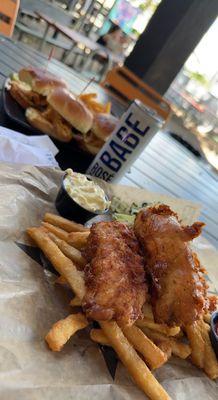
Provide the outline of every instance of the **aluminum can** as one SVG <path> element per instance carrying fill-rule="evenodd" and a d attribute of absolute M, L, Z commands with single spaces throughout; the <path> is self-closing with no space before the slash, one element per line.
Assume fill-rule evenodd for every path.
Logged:
<path fill-rule="evenodd" d="M 87 170 L 86 173 L 104 180 L 108 182 L 118 182 L 125 174 L 156 133 L 162 128 L 164 121 L 155 111 L 147 107 L 138 100 L 134 100 L 127 110 L 122 116 L 119 123 L 105 144 L 101 149 Z"/>

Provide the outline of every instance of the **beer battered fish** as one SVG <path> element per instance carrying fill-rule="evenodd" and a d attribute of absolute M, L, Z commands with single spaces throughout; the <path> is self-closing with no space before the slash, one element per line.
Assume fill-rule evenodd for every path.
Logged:
<path fill-rule="evenodd" d="M 100 222 L 92 226 L 87 245 L 84 255 L 88 263 L 85 269 L 86 294 L 83 301 L 83 308 L 86 313 L 87 317 L 96 320 L 109 320 L 114 319 L 123 324 L 132 324 L 140 317 L 142 307 L 146 299 L 147 287 L 145 280 L 144 264 L 143 259 L 140 253 L 139 245 L 132 229 L 125 225 L 119 222 Z"/>
<path fill-rule="evenodd" d="M 160 206 L 147 208 L 140 211 L 135 220 L 134 229 L 135 233 L 141 244 L 144 251 L 146 267 L 151 283 L 151 300 L 155 321 L 159 323 L 165 323 L 169 325 L 183 325 L 190 324 L 201 316 L 206 305 L 206 286 L 201 267 L 196 255 L 192 251 L 188 244 L 188 242 L 197 237 L 201 232 L 203 223 L 197 222 L 190 226 L 181 226 L 177 216 L 167 205 L 161 205 Z"/>

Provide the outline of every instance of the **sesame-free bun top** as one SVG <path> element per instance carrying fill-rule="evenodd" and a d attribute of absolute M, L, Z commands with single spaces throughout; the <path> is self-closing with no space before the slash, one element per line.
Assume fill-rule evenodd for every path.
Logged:
<path fill-rule="evenodd" d="M 104 141 L 106 141 L 115 128 L 118 123 L 118 119 L 112 115 L 111 114 L 101 113 L 96 113 L 94 117 L 94 119 L 92 127 L 92 132 L 94 133 L 96 137 Z"/>
<path fill-rule="evenodd" d="M 82 101 L 78 99 L 69 91 L 63 88 L 54 89 L 48 96 L 47 100 L 50 105 L 67 121 L 75 128 L 79 131 L 84 134 L 88 132 L 91 129 L 93 121 L 93 116 L 91 112 Z"/>
<path fill-rule="evenodd" d="M 40 68 L 28 67 L 29 68 L 24 68 L 19 71 L 18 75 L 20 80 L 28 84 L 32 89 L 34 91 L 44 96 L 47 96 L 50 92 L 53 89 L 58 87 L 67 88 L 67 84 L 60 78 Z"/>

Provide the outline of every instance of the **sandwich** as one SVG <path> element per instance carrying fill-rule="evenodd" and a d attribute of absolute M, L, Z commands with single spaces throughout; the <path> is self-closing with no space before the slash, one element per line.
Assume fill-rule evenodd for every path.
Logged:
<path fill-rule="evenodd" d="M 47 94 L 47 107 L 42 110 L 32 107 L 27 107 L 25 114 L 27 119 L 30 124 L 39 130 L 63 142 L 69 142 L 72 138 L 81 137 L 86 134 L 91 129 L 93 122 L 93 115 L 83 102 L 74 96 L 70 91 L 62 87 L 54 89 Z"/>
<path fill-rule="evenodd" d="M 96 155 L 108 138 L 114 129 L 118 121 L 115 117 L 108 113 L 104 112 L 98 112 L 90 107 L 83 99 L 78 96 L 74 96 L 67 87 L 66 83 L 61 79 L 48 72 L 38 68 L 28 67 L 20 70 L 18 74 L 14 74 L 13 78 L 9 82 L 8 89 L 11 95 L 25 110 L 25 116 L 30 125 L 42 132 L 62 142 L 68 142 L 74 139 L 78 144 L 81 149 L 94 155 Z M 103 111 L 104 107 L 96 102 Z"/>
<path fill-rule="evenodd" d="M 59 87 L 66 88 L 67 84 L 60 78 L 48 72 L 41 69 L 32 67 L 27 67 L 29 68 L 24 68 L 19 71 L 18 74 L 14 74 L 10 80 L 8 85 L 8 89 L 12 97 L 19 103 L 22 108 L 26 109 L 29 107 L 35 107 L 38 109 L 44 108 L 47 104 L 47 97 L 50 92 L 54 89 Z"/>
<path fill-rule="evenodd" d="M 115 128 L 118 122 L 117 118 L 110 114 L 102 113 L 96 113 L 94 116 L 93 123 L 91 128 L 89 132 L 85 135 L 84 136 L 82 144 L 82 148 L 87 151 L 94 155 L 96 155 L 108 139 Z"/>

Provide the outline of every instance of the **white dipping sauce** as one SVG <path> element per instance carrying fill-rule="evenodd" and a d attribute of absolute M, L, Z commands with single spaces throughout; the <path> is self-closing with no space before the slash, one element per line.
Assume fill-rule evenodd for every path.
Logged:
<path fill-rule="evenodd" d="M 97 184 L 93 181 L 89 180 L 85 175 L 78 173 L 73 172 L 70 168 L 66 170 L 67 175 L 64 179 L 64 185 L 65 189 L 72 199 L 77 203 L 86 209 L 93 212 L 100 211 L 102 212 L 109 208 L 111 202 L 106 199 L 104 190 Z"/>

